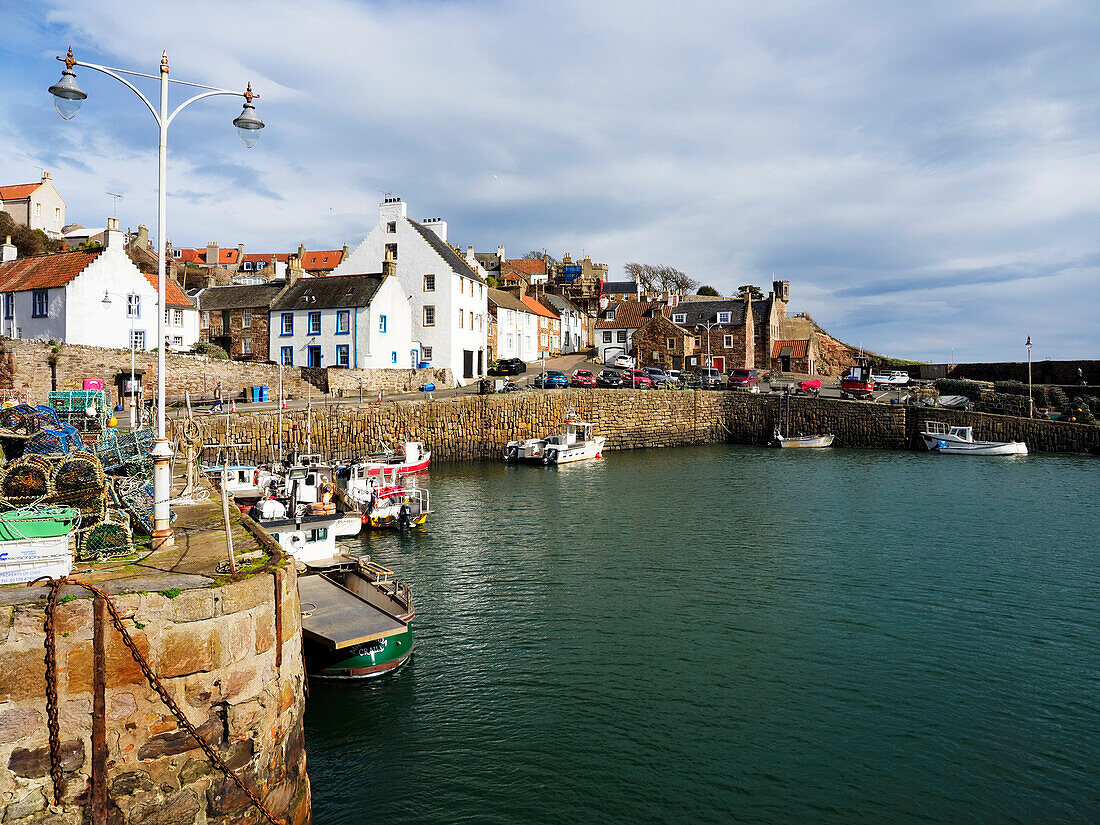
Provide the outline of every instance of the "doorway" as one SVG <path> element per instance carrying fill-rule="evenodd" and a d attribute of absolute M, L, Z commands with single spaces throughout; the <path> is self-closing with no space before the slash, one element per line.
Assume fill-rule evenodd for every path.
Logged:
<path fill-rule="evenodd" d="M 312 367 L 321 367 L 321 346 L 312 345 L 307 347 L 307 366 Z"/>
<path fill-rule="evenodd" d="M 474 352 L 469 350 L 463 350 L 463 377 L 468 379 L 474 377 L 473 371 L 474 361 Z"/>

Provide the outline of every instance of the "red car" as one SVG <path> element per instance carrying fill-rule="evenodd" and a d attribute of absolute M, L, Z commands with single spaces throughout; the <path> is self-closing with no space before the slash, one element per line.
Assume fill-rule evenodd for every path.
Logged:
<path fill-rule="evenodd" d="M 585 369 L 578 369 L 571 375 L 571 381 L 574 386 L 583 387 L 597 387 L 597 382 L 596 376 L 589 370 Z"/>
<path fill-rule="evenodd" d="M 644 370 L 635 369 L 631 370 L 629 369 L 622 372 L 623 388 L 652 388 L 652 382 L 649 376 Z"/>
<path fill-rule="evenodd" d="M 757 369 L 734 369 L 729 373 L 727 384 L 730 389 L 746 389 L 752 392 L 759 392 L 759 374 Z"/>

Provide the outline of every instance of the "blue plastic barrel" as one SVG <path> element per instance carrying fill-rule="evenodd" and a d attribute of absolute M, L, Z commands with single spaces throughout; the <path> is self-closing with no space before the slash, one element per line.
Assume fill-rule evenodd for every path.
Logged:
<path fill-rule="evenodd" d="M 263 384 L 260 388 L 260 400 L 263 402 L 267 402 L 269 399 L 269 386 Z"/>
<path fill-rule="evenodd" d="M 261 386 L 251 386 L 251 400 L 254 404 L 259 401 L 261 396 Z"/>

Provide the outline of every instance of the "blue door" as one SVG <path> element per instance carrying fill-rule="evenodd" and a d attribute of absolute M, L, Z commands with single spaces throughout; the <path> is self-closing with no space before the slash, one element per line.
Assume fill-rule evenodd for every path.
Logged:
<path fill-rule="evenodd" d="M 321 367 L 321 346 L 307 346 L 307 366 L 312 367 Z"/>

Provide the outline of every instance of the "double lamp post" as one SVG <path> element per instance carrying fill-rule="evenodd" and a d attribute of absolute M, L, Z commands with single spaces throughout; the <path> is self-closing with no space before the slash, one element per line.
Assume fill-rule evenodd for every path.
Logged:
<path fill-rule="evenodd" d="M 75 116 L 87 94 L 78 86 L 73 67 L 79 66 L 95 70 L 114 78 L 132 90 L 148 108 L 159 126 L 158 187 L 158 234 L 157 239 L 158 279 L 157 284 L 160 306 L 164 306 L 166 283 L 165 247 L 166 227 L 166 162 L 167 130 L 177 115 L 190 104 L 212 96 L 227 95 L 244 97 L 245 102 L 241 113 L 233 122 L 242 143 L 247 148 L 254 146 L 264 125 L 256 115 L 252 101 L 259 96 L 252 92 L 250 82 L 243 93 L 169 78 L 169 66 L 166 53 L 162 53 L 158 76 L 76 61 L 70 46 L 66 58 L 56 58 L 65 64 L 60 80 L 49 88 L 59 115 L 67 121 Z M 163 311 L 158 311 L 157 360 L 157 417 L 156 442 L 152 452 L 154 463 L 154 539 L 170 544 L 172 534 L 170 523 L 171 448 L 166 436 L 165 393 L 165 328 Z M 155 105 L 123 75 L 159 80 L 159 107 Z M 169 112 L 168 105 L 169 82 L 202 90 Z"/>

